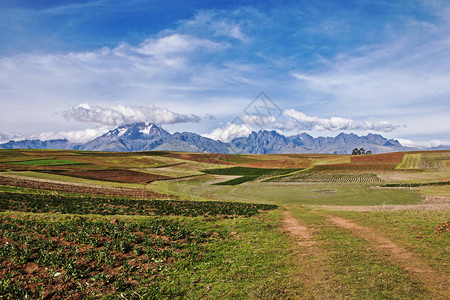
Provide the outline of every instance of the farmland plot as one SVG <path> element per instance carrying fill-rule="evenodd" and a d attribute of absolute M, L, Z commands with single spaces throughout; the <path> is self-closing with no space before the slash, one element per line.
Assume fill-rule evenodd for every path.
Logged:
<path fill-rule="evenodd" d="M 409 154 L 405 154 L 402 161 L 396 168 L 397 169 L 420 169 L 421 167 L 422 154 L 413 154 L 407 153 Z"/>
<path fill-rule="evenodd" d="M 168 200 L 137 200 L 120 198 L 86 197 L 75 197 L 63 195 L 54 195 L 0 192 L 0 211 L 17 211 L 39 213 L 85 214 L 114 215 L 171 215 L 194 216 L 208 215 L 237 216 L 243 215 L 250 216 L 257 214 L 259 210 L 269 210 L 274 209 L 278 206 L 273 205 L 215 201 L 202 202 L 190 201 Z"/>
<path fill-rule="evenodd" d="M 125 291 L 135 286 L 145 284 L 151 297 L 152 289 L 157 289 L 157 282 L 166 276 L 165 271 L 174 262 L 182 260 L 191 261 L 192 253 L 196 253 L 207 240 L 220 238 L 210 232 L 188 229 L 174 221 L 162 220 L 151 220 L 143 222 L 122 222 L 114 219 L 110 221 L 96 221 L 80 218 L 65 222 L 48 222 L 22 219 L 0 216 L 0 294 L 18 299 L 35 298 L 65 299 L 69 298 L 76 299 L 100 293 L 104 295 Z"/>
<path fill-rule="evenodd" d="M 309 173 L 297 173 L 292 175 L 268 179 L 267 182 L 294 182 L 317 183 L 376 183 L 383 182 L 377 176 L 376 174 L 369 174 L 371 173 L 363 174 L 330 174 L 316 173 L 313 172 Z"/>

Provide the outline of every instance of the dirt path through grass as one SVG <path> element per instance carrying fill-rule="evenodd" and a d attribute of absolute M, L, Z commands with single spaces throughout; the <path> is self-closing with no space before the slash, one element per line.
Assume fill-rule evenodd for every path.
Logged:
<path fill-rule="evenodd" d="M 313 239 L 312 241 L 312 236 L 308 228 L 299 224 L 297 219 L 290 214 L 291 213 L 287 211 L 284 213 L 284 217 L 283 221 L 284 225 L 284 229 L 288 231 L 297 241 L 299 246 L 305 247 L 311 246 L 316 244 L 316 243 Z"/>
<path fill-rule="evenodd" d="M 325 254 L 314 239 L 314 237 L 310 229 L 300 224 L 298 219 L 292 215 L 290 211 L 285 211 L 283 218 L 283 225 L 282 229 L 286 231 L 295 241 L 298 247 L 294 247 L 294 252 L 298 262 L 299 272 L 297 275 L 300 279 L 300 288 L 301 292 L 299 296 L 302 299 L 340 299 L 344 296 L 338 292 L 333 282 L 329 281 L 333 277 L 326 265 Z"/>
<path fill-rule="evenodd" d="M 392 241 L 378 234 L 371 228 L 362 226 L 340 217 L 329 215 L 325 215 L 328 221 L 337 226 L 352 231 L 354 234 L 370 243 L 375 249 L 384 255 L 388 256 L 394 263 L 404 269 L 414 277 L 425 284 L 432 294 L 434 299 L 450 299 L 449 280 L 447 276 L 439 274 L 432 268 L 413 253 L 398 245 Z"/>

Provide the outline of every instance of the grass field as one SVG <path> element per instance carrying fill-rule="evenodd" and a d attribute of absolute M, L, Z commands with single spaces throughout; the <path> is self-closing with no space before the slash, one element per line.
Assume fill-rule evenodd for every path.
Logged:
<path fill-rule="evenodd" d="M 29 160 L 25 161 L 13 162 L 13 164 L 23 165 L 36 166 L 52 166 L 65 165 L 76 164 L 80 164 L 80 162 L 68 160 L 60 159 L 42 159 L 38 160 Z"/>
<path fill-rule="evenodd" d="M 449 275 L 450 213 L 450 151 L 415 152 L 357 156 L 318 154 L 237 155 L 171 152 L 114 153 L 102 152 L 28 150 L 0 150 L 0 299 L 392 299 L 450 299 Z"/>
<path fill-rule="evenodd" d="M 421 167 L 422 154 L 405 154 L 403 158 L 403 161 L 395 168 L 400 169 L 420 169 Z"/>

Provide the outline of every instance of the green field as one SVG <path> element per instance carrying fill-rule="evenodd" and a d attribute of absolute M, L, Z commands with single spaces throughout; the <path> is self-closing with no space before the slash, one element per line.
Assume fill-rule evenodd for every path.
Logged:
<path fill-rule="evenodd" d="M 343 299 L 450 299 L 449 275 L 450 213 L 450 151 L 415 152 L 360 156 L 317 154 L 259 155 L 234 155 L 170 152 L 114 153 L 102 152 L 27 150 L 0 150 L 0 299 Z M 149 182 L 133 183 L 143 172 L 145 176 L 162 175 Z M 95 172 L 106 176 L 98 180 L 74 177 Z"/>
<path fill-rule="evenodd" d="M 398 169 L 419 169 L 421 168 L 421 164 L 422 154 L 405 154 L 403 158 L 403 162 L 396 167 Z"/>
<path fill-rule="evenodd" d="M 34 166 L 52 166 L 65 165 L 76 164 L 80 164 L 80 162 L 67 160 L 61 159 L 42 159 L 38 160 L 29 160 L 25 161 L 13 162 L 13 164 L 21 165 Z"/>

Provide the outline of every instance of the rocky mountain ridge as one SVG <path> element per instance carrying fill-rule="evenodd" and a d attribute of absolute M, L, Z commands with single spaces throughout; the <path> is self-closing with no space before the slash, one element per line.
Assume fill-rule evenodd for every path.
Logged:
<path fill-rule="evenodd" d="M 241 153 L 259 154 L 282 153 L 323 153 L 350 154 L 354 148 L 364 148 L 374 153 L 416 150 L 402 146 L 397 140 L 387 139 L 380 135 L 370 133 L 364 137 L 352 133 L 348 134 L 341 133 L 335 137 L 320 137 L 314 138 L 306 133 L 290 136 L 285 136 L 275 131 L 262 130 L 257 132 L 253 132 L 247 137 L 236 138 L 227 143 L 215 140 L 190 132 L 177 132 L 172 134 L 157 125 L 147 122 L 143 122 L 120 126 L 94 139 L 83 144 L 72 143 L 64 139 L 58 139 L 45 141 L 33 140 L 10 141 L 6 143 L 0 144 L 0 149 L 65 149 L 99 151 L 116 151 L 121 152 L 161 150 L 172 151 L 226 153 L 234 154 Z"/>

